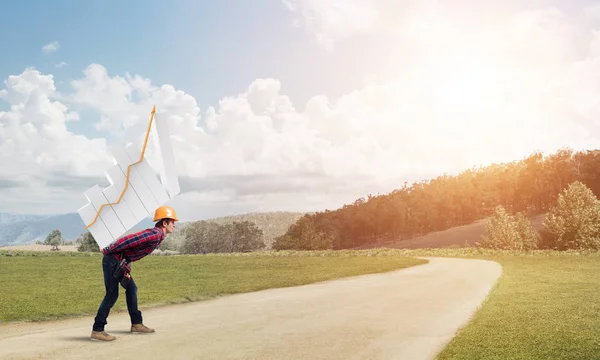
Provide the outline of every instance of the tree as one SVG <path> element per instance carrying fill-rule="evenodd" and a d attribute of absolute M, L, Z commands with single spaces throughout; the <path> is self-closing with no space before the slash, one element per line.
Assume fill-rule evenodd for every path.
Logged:
<path fill-rule="evenodd" d="M 52 246 L 52 250 L 61 250 L 57 247 L 63 243 L 63 240 L 62 235 L 59 229 L 56 229 L 51 231 L 49 235 L 45 238 L 44 244 Z"/>
<path fill-rule="evenodd" d="M 233 252 L 249 252 L 255 250 L 263 249 L 265 246 L 263 239 L 263 231 L 257 227 L 255 223 L 248 221 L 242 221 L 240 222 L 234 221 L 229 228 L 233 236 L 231 240 L 230 251 Z"/>
<path fill-rule="evenodd" d="M 321 231 L 318 231 L 312 218 L 308 216 L 304 216 L 295 224 L 291 225 L 287 233 L 277 238 L 272 246 L 276 250 L 321 250 L 332 249 L 333 245 L 333 237 L 328 235 Z"/>
<path fill-rule="evenodd" d="M 576 154 L 577 161 L 579 165 L 579 170 L 581 174 L 581 181 L 594 192 L 597 196 L 600 194 L 600 151 L 597 150 L 593 151 L 588 151 L 584 153 L 580 153 Z"/>
<path fill-rule="evenodd" d="M 76 241 L 77 246 L 78 244 L 78 251 L 83 252 L 100 252 L 100 249 L 92 234 L 88 231 L 85 231 Z"/>
<path fill-rule="evenodd" d="M 181 251 L 188 254 L 211 253 L 242 252 L 248 252 L 261 249 L 265 247 L 262 230 L 258 228 L 255 223 L 248 221 L 235 221 L 231 223 L 221 224 L 211 221 L 199 221 L 188 226 L 184 232 L 184 240 L 181 247 Z"/>
<path fill-rule="evenodd" d="M 188 254 L 200 254 L 212 252 L 218 252 L 214 250 L 218 247 L 218 236 L 217 232 L 220 227 L 220 225 L 216 223 L 202 220 L 189 225 L 185 230 L 184 235 L 184 240 L 181 249 L 182 252 Z"/>
<path fill-rule="evenodd" d="M 529 220 L 521 213 L 517 213 L 516 217 L 509 214 L 503 206 L 497 206 L 493 216 L 486 225 L 487 234 L 482 237 L 482 241 L 476 245 L 486 248 L 505 250 L 532 250 L 537 248 L 540 238 L 539 234 L 534 230 Z"/>
<path fill-rule="evenodd" d="M 541 239 L 539 232 L 534 229 L 530 221 L 523 213 L 520 212 L 515 215 L 515 228 L 519 237 L 520 243 L 520 250 L 533 250 L 538 248 L 540 243 Z"/>
<path fill-rule="evenodd" d="M 563 192 L 559 194 L 556 204 L 550 209 L 544 221 L 545 231 L 545 240 L 550 248 L 559 250 L 576 249 L 600 249 L 600 202 L 594 194 L 586 185 L 579 181 L 575 181 L 568 186 Z"/>

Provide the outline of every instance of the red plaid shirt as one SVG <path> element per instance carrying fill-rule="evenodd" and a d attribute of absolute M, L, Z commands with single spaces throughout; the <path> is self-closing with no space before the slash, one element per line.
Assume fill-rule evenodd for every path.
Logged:
<path fill-rule="evenodd" d="M 157 227 L 153 227 L 142 231 L 124 236 L 102 250 L 104 255 L 113 254 L 118 260 L 121 258 L 121 254 L 128 260 L 127 263 L 137 261 L 148 255 L 158 248 L 161 243 L 164 239 L 164 233 L 162 229 Z"/>

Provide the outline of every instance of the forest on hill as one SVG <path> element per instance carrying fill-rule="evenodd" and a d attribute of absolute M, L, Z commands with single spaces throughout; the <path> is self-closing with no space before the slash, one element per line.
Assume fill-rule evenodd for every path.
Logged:
<path fill-rule="evenodd" d="M 598 197 L 600 193 L 600 150 L 575 151 L 565 148 L 545 156 L 539 152 L 535 152 L 523 159 L 465 170 L 456 175 L 442 175 L 432 179 L 404 185 L 388 194 L 361 198 L 336 210 L 327 210 L 305 215 L 290 227 L 286 233 L 276 239 L 273 248 L 278 249 L 347 249 L 383 241 L 408 239 L 467 224 L 493 215 L 497 206 L 501 206 L 511 213 L 539 214 L 548 211 L 556 201 L 560 193 L 576 180 L 584 184 Z"/>
<path fill-rule="evenodd" d="M 237 223 L 239 224 L 246 223 L 260 230 L 259 235 L 260 241 L 265 245 L 260 248 L 270 249 L 276 237 L 280 236 L 286 232 L 290 226 L 305 214 L 296 212 L 274 211 L 275 212 L 251 213 L 220 217 L 207 220 L 196 221 L 181 223 L 177 225 L 175 231 L 166 238 L 161 245 L 160 250 L 182 251 L 193 246 L 186 246 L 186 241 L 205 243 L 203 247 L 208 249 L 205 251 L 214 250 L 210 247 L 218 248 L 217 244 L 210 245 L 211 241 L 220 242 L 222 237 L 228 237 L 236 232 L 228 227 Z M 199 234 L 204 234 L 207 239 L 198 239 Z"/>

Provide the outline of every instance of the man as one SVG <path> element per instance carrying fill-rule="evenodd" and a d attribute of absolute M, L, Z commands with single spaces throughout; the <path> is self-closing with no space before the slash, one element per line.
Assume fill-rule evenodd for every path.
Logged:
<path fill-rule="evenodd" d="M 122 237 L 102 250 L 104 255 L 102 262 L 106 292 L 105 296 L 97 312 L 90 337 L 94 340 L 109 341 L 116 340 L 114 336 L 107 334 L 104 329 L 110 310 L 117 301 L 119 293 L 119 285 L 122 284 L 125 288 L 127 306 L 131 321 L 131 333 L 152 333 L 156 331 L 143 325 L 141 312 L 138 308 L 137 297 L 137 287 L 133 279 L 130 275 L 130 264 L 143 258 L 159 247 L 166 235 L 174 231 L 175 223 L 178 219 L 174 210 L 168 206 L 162 206 L 155 210 L 153 221 L 157 222 L 154 227 Z M 122 259 L 126 260 L 125 272 L 126 282 L 116 278 L 114 274 Z"/>

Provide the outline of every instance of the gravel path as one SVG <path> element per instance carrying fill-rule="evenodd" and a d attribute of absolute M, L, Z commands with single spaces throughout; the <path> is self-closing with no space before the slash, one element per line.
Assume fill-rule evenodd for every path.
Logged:
<path fill-rule="evenodd" d="M 388 273 L 367 275 L 301 286 L 234 295 L 206 301 L 143 310 L 145 324 L 156 329 L 156 334 L 129 334 L 129 318 L 127 313 L 111 314 L 106 330 L 118 338 L 112 342 L 96 342 L 89 339 L 93 317 L 38 323 L 13 323 L 0 325 L 0 359 L 282 359 L 432 359 L 471 318 L 501 274 L 501 266 L 492 261 L 444 258 L 426 258 L 430 263 Z"/>

